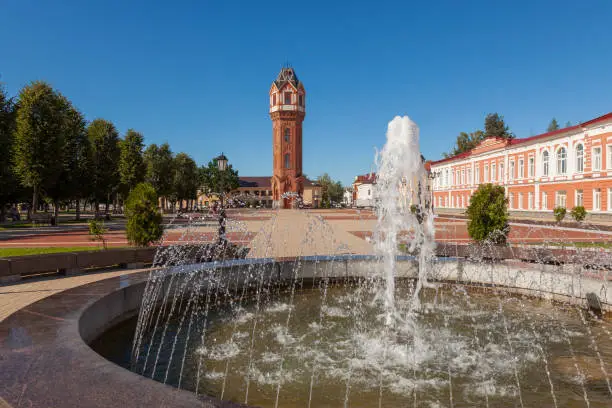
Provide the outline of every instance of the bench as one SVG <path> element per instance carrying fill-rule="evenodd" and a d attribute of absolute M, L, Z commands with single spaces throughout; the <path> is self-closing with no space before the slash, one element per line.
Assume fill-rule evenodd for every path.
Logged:
<path fill-rule="evenodd" d="M 50 225 L 52 224 L 53 216 L 51 213 L 33 213 L 31 216 L 31 221 L 34 225 L 41 224 L 46 224 Z"/>

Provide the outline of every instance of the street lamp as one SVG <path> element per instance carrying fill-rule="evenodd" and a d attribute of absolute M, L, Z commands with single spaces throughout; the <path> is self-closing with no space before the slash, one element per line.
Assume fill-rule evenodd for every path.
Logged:
<path fill-rule="evenodd" d="M 219 182 L 219 188 L 220 192 L 219 194 L 221 203 L 221 207 L 219 217 L 218 244 L 224 246 L 228 243 L 225 237 L 226 225 L 226 216 L 224 206 L 224 201 L 223 201 L 225 172 L 227 169 L 228 159 L 223 153 L 216 158 L 218 169 L 220 173 Z"/>
<path fill-rule="evenodd" d="M 221 155 L 216 158 L 217 163 L 219 171 L 225 171 L 227 168 L 228 160 L 226 156 L 225 157 L 223 153 Z"/>

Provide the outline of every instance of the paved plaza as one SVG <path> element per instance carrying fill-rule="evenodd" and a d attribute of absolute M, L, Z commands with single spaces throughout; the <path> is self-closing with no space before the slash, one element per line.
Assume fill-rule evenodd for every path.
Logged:
<path fill-rule="evenodd" d="M 281 211 L 241 209 L 228 211 L 229 218 L 226 238 L 237 244 L 250 246 L 252 257 L 273 256 L 285 256 L 352 253 L 357 254 L 371 253 L 372 248 L 368 241 L 376 224 L 376 216 L 372 211 L 351 209 L 333 210 L 285 210 Z M 65 225 L 60 227 L 47 227 L 0 231 L 0 248 L 37 247 L 98 247 L 99 243 L 91 240 L 86 226 Z M 511 222 L 510 243 L 517 244 L 591 242 L 612 242 L 612 232 L 598 229 L 582 229 L 553 225 L 535 225 L 517 221 Z M 192 214 L 193 224 L 186 219 L 169 219 L 163 245 L 212 242 L 216 240 L 218 224 L 215 220 L 202 221 L 199 214 Z M 469 243 L 466 220 L 443 215 L 435 217 L 436 242 Z M 119 247 L 128 245 L 122 223 L 114 223 L 106 235 L 108 247 Z"/>
<path fill-rule="evenodd" d="M 262 210 L 230 211 L 230 221 L 227 235 L 230 241 L 250 247 L 249 258 L 328 255 L 333 254 L 370 254 L 373 250 L 370 238 L 376 225 L 376 216 L 370 211 L 348 210 L 284 210 L 280 211 Z M 19 284 L 0 286 L 0 321 L 17 310 L 45 297 L 70 288 L 99 280 L 136 272 L 121 270 L 91 273 L 81 276 L 21 281 Z M 545 242 L 563 243 L 583 241 L 612 242 L 612 231 L 589 231 L 553 226 L 538 226 L 516 223 L 511 226 L 510 242 L 514 244 L 533 244 Z M 91 241 L 86 231 L 74 227 L 64 232 L 58 229 L 43 228 L 31 230 L 14 238 L 5 236 L 0 243 L 0 247 L 69 246 L 98 246 Z M 199 243 L 210 242 L 216 239 L 216 224 L 212 222 L 189 227 L 184 221 L 168 229 L 164 244 Z M 435 221 L 437 242 L 469 243 L 466 220 L 438 217 Z M 127 246 L 124 230 L 110 231 L 108 238 L 110 246 Z"/>

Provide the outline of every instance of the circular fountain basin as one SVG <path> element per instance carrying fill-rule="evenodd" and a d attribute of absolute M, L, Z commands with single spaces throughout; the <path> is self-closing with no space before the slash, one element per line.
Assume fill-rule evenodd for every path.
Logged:
<path fill-rule="evenodd" d="M 187 288 L 152 305 L 158 310 L 163 302 L 169 310 L 176 299 L 175 317 L 161 314 L 159 327 L 166 327 L 165 339 L 153 336 L 147 366 L 142 350 L 135 361 L 132 356 L 133 327 L 150 281 L 146 272 L 101 281 L 56 294 L 27 307 L 0 322 L 2 402 L 14 406 L 106 407 L 111 406 L 150 407 L 235 406 L 256 405 L 283 406 L 339 406 L 347 400 L 354 406 L 400 406 L 408 394 L 420 406 L 427 406 L 426 401 L 439 401 L 439 406 L 461 406 L 499 406 L 532 405 L 536 394 L 540 405 L 584 406 L 587 399 L 592 407 L 609 406 L 610 324 L 582 312 L 588 293 L 597 293 L 608 311 L 607 282 L 591 278 L 592 273 L 577 266 L 553 266 L 503 262 L 486 265 L 461 259 L 440 259 L 434 264 L 432 278 L 450 285 L 424 291 L 413 326 L 419 330 L 408 330 L 406 294 L 410 293 L 418 268 L 413 259 L 404 257 L 398 264 L 398 307 L 401 317 L 388 327 L 379 318 L 370 285 L 363 282 L 377 264 L 371 257 L 344 257 L 291 260 L 254 260 L 174 267 L 158 275 L 159 288 L 170 289 L 179 282 L 188 283 Z M 191 339 L 199 338 L 199 344 L 182 336 L 187 326 L 177 318 L 191 297 L 202 310 L 209 305 L 209 322 L 192 323 Z M 252 278 L 260 276 L 267 290 L 252 290 Z M 175 368 L 181 352 L 186 356 L 181 370 Z M 207 327 L 203 345 L 199 328 Z M 246 335 L 255 335 L 252 348 Z M 167 344 L 169 348 L 155 349 L 157 344 Z M 247 377 L 250 391 L 246 397 Z"/>
<path fill-rule="evenodd" d="M 253 406 L 403 406 L 416 403 L 420 406 L 510 406 L 521 403 L 528 407 L 546 401 L 559 406 L 580 406 L 588 399 L 590 407 L 608 406 L 611 397 L 608 372 L 612 367 L 611 325 L 586 313 L 579 305 L 584 299 L 575 292 L 600 283 L 571 273 L 565 268 L 505 263 L 486 265 L 456 260 L 438 260 L 433 278 L 442 283 L 426 289 L 419 296 L 417 305 L 412 297 L 419 265 L 409 256 L 398 262 L 395 311 L 389 323 L 379 289 L 379 280 L 371 278 L 379 264 L 371 257 L 334 257 L 275 263 L 240 261 L 213 268 L 181 267 L 161 273 L 145 291 L 154 301 L 156 289 L 159 297 L 148 306 L 152 312 L 140 316 L 149 322 L 139 328 L 139 340 L 132 347 L 138 320 L 135 316 L 105 332 L 91 346 L 108 359 L 145 377 L 195 393 Z M 574 300 L 563 303 L 551 302 L 547 299 Z"/>

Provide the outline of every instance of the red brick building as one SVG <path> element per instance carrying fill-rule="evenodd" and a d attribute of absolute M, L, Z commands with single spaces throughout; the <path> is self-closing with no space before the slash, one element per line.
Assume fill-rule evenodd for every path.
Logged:
<path fill-rule="evenodd" d="M 505 186 L 510 212 L 551 212 L 554 207 L 559 206 L 571 209 L 576 206 L 582 206 L 593 215 L 612 215 L 612 112 L 602 116 L 583 123 L 532 137 L 507 140 L 499 138 L 487 138 L 472 150 L 453 157 L 431 162 L 431 171 L 435 177 L 433 183 L 433 201 L 436 208 L 465 209 L 469 204 L 471 195 L 481 183 L 491 183 Z"/>
<path fill-rule="evenodd" d="M 294 199 L 295 195 L 303 196 L 305 179 L 302 173 L 302 125 L 305 115 L 305 89 L 302 83 L 298 78 L 293 68 L 284 66 L 271 86 L 269 93 L 270 98 L 269 111 L 273 126 L 273 175 L 271 181 L 273 205 L 276 208 L 292 208 L 295 203 Z"/>

